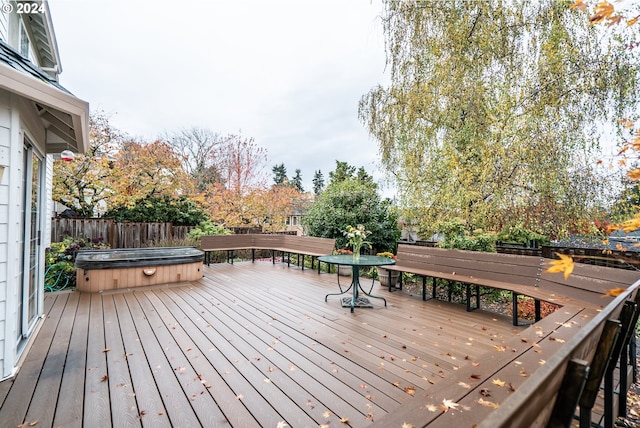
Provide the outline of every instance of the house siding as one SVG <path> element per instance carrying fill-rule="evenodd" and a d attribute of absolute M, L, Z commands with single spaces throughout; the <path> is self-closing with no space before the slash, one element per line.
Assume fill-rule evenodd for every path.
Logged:
<path fill-rule="evenodd" d="M 8 317 L 12 317 L 8 302 L 10 293 L 13 293 L 13 287 L 9 287 L 9 260 L 8 241 L 3 240 L 0 244 L 0 361 L 0 379 L 10 375 L 13 369 L 13 360 L 10 358 L 12 345 L 7 329 L 8 325 Z M 5 169 L 0 186 L 0 236 L 8 238 L 10 233 L 9 222 L 9 209 L 10 194 L 9 189 L 11 164 Z M 0 91 L 0 146 L 6 147 L 10 148 L 11 136 L 11 113 L 9 103 L 9 96 L 5 91 Z M 9 163 L 11 163 L 12 156 L 9 156 Z"/>
<path fill-rule="evenodd" d="M 8 17 L 7 19 L 8 14 L 4 13 L 0 13 L 0 39 L 7 41 L 8 41 L 9 34 L 8 21 Z M 0 0 L 0 6 L 3 6 L 9 2 L 6 0 Z"/>

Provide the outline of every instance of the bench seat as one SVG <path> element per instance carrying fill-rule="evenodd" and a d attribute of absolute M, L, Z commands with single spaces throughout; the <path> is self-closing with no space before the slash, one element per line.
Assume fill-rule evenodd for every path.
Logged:
<path fill-rule="evenodd" d="M 464 284 L 467 311 L 480 308 L 480 287 L 504 290 L 512 292 L 513 316 L 513 324 L 518 325 L 517 310 L 518 296 L 526 296 L 535 299 L 536 320 L 540 320 L 540 300 L 561 306 L 574 305 L 596 309 L 601 309 L 604 303 L 602 296 L 611 288 L 626 288 L 640 278 L 640 272 L 623 270 L 583 264 L 576 264 L 572 275 L 565 279 L 563 275 L 545 272 L 551 260 L 540 257 L 446 249 L 399 244 L 397 254 L 396 265 L 384 266 L 386 270 L 411 273 L 422 277 L 422 298 L 426 301 L 426 278 L 432 278 L 432 298 L 436 298 L 436 279 Z M 471 306 L 475 297 L 475 307 Z M 402 289 L 402 280 L 398 288 Z M 388 291 L 393 291 L 391 284 Z"/>

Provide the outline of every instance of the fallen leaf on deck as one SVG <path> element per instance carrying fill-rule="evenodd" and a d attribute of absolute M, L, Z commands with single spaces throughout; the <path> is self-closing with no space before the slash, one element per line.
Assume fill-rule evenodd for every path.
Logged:
<path fill-rule="evenodd" d="M 464 382 L 458 382 L 458 384 L 457 385 L 462 387 L 466 389 L 470 389 L 471 387 L 472 386 Z"/>
<path fill-rule="evenodd" d="M 415 387 L 411 386 L 407 386 L 409 387 L 405 387 L 404 390 L 406 393 L 413 396 L 414 395 L 416 391 Z"/>
<path fill-rule="evenodd" d="M 288 427 L 288 423 L 287 425 L 285 421 L 282 421 L 278 422 L 278 423 L 276 427 L 279 428 L 283 428 Z"/>
<path fill-rule="evenodd" d="M 490 391 L 488 388 L 483 388 L 479 391 L 481 395 L 486 397 L 491 396 Z"/>
<path fill-rule="evenodd" d="M 459 404 L 454 402 L 454 401 L 447 399 L 443 399 L 441 409 L 445 412 L 446 412 L 450 409 L 456 409 L 459 405 Z"/>
<path fill-rule="evenodd" d="M 431 412 L 436 412 L 438 409 L 438 407 L 432 404 L 427 404 L 425 407 L 425 409 Z"/>
<path fill-rule="evenodd" d="M 415 426 L 413 424 L 407 423 L 406 422 L 402 424 L 402 428 L 415 428 Z"/>
<path fill-rule="evenodd" d="M 341 417 L 340 422 L 344 424 L 348 424 L 349 422 L 349 418 L 342 418 Z"/>
<path fill-rule="evenodd" d="M 627 290 L 623 288 L 614 288 L 612 289 L 608 289 L 607 292 L 601 297 L 615 297 Z"/>
<path fill-rule="evenodd" d="M 499 404 L 484 400 L 481 397 L 477 402 L 482 405 L 496 409 L 499 407 Z"/>
<path fill-rule="evenodd" d="M 493 384 L 498 386 L 503 387 L 505 386 L 505 381 L 503 381 L 499 379 L 493 379 L 492 382 Z"/>
<path fill-rule="evenodd" d="M 327 410 L 325 410 L 324 414 L 323 412 L 323 417 L 325 418 L 329 418 L 331 416 L 331 412 Z"/>

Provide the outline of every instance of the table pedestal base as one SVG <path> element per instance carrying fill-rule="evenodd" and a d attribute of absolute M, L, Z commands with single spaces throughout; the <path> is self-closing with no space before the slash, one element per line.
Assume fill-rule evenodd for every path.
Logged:
<path fill-rule="evenodd" d="M 372 308 L 374 307 L 372 303 L 365 297 L 359 297 L 361 296 L 357 297 L 353 305 L 352 304 L 353 297 L 344 297 L 341 299 L 342 303 L 342 307 L 353 307 L 368 308 Z"/>

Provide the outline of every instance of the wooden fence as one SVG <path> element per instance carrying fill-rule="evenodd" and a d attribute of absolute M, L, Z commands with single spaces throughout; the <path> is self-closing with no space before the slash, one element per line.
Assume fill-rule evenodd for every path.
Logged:
<path fill-rule="evenodd" d="M 137 248 L 149 246 L 156 242 L 170 240 L 178 240 L 185 239 L 192 226 L 174 226 L 170 223 L 148 223 L 118 222 L 111 219 L 82 219 L 52 218 L 51 223 L 51 242 L 60 242 L 67 236 L 89 238 L 93 240 L 103 240 L 112 248 Z"/>

